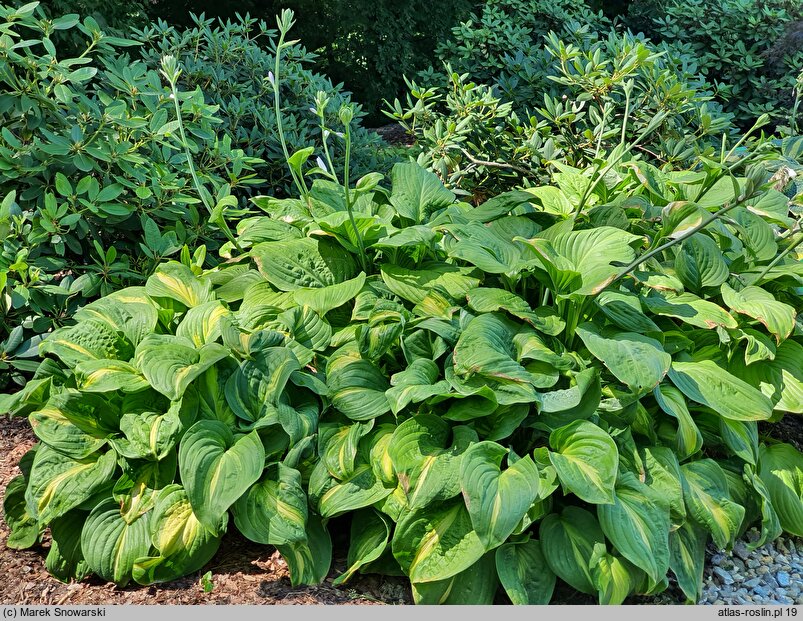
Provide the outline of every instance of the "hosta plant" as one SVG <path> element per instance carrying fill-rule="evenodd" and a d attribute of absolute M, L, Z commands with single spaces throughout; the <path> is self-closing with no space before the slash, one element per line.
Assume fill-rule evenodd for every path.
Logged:
<path fill-rule="evenodd" d="M 119 583 L 160 581 L 198 570 L 211 557 L 227 527 L 259 543 L 275 545 L 287 560 L 293 584 L 321 581 L 331 559 L 330 521 L 350 522 L 349 568 L 335 579 L 341 585 L 358 573 L 406 574 L 417 603 L 491 603 L 500 591 L 516 604 L 548 603 L 558 579 L 606 604 L 664 590 L 671 574 L 691 601 L 700 595 L 706 542 L 726 549 L 752 524 L 761 528 L 756 547 L 784 532 L 803 535 L 803 455 L 759 430 L 758 423 L 803 413 L 803 348 L 799 208 L 769 186 L 763 169 L 732 158 L 733 151 L 688 171 L 661 171 L 630 159 L 601 171 L 562 167 L 553 184 L 501 194 L 476 207 L 461 201 L 432 174 L 412 163 L 396 164 L 386 187 L 380 175 L 363 176 L 354 186 L 319 177 L 296 199 L 256 198 L 266 215 L 243 219 L 223 265 L 205 273 L 177 263 L 165 264 L 143 287 L 124 290 L 79 311 L 77 326 L 55 332 L 40 347 L 47 359 L 34 379 L 4 407 L 29 418 L 41 443 L 22 460 L 23 475 L 11 482 L 5 505 L 13 545 L 31 547 L 48 524 L 54 537 L 47 565 L 63 579 L 93 572 Z"/>

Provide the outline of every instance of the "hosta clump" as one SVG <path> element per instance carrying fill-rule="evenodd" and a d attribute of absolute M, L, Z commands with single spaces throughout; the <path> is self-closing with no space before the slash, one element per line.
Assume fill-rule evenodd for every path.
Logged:
<path fill-rule="evenodd" d="M 22 461 L 23 476 L 10 482 L 4 510 L 12 530 L 8 545 L 27 548 L 38 541 L 44 528 L 49 526 L 53 541 L 46 561 L 49 571 L 62 580 L 81 578 L 93 572 L 116 584 L 164 582 L 200 569 L 215 553 L 228 526 L 230 508 L 235 526 L 255 540 L 280 546 L 295 571 L 312 571 L 293 558 L 313 554 L 305 545 L 329 546 L 307 505 L 298 468 L 311 456 L 324 385 L 293 353 L 281 332 L 271 330 L 243 332 L 236 326 L 232 312 L 217 298 L 210 278 L 196 275 L 183 264 L 169 263 L 148 280 L 145 287 L 123 289 L 79 310 L 76 325 L 53 332 L 41 349 L 52 358 L 26 387 L 21 403 L 40 442 Z M 321 579 L 319 573 L 304 573 L 306 582 Z"/>
<path fill-rule="evenodd" d="M 29 415 L 42 441 L 7 510 L 16 537 L 29 545 L 58 509 L 92 510 L 85 529 L 96 522 L 126 523 L 135 498 L 153 498 L 152 508 L 140 507 L 141 546 L 129 554 L 133 579 L 144 582 L 195 569 L 212 550 L 228 509 L 235 527 L 254 541 L 276 545 L 289 562 L 293 583 L 320 581 L 330 567 L 330 519 L 351 518 L 348 570 L 335 581 L 344 583 L 357 573 L 405 574 L 419 603 L 491 603 L 500 587 L 513 603 L 547 603 L 558 579 L 609 604 L 631 595 L 665 590 L 670 573 L 692 601 L 699 596 L 706 542 L 727 548 L 753 523 L 762 528 L 758 546 L 783 532 L 803 534 L 799 451 L 759 433 L 757 423 L 803 412 L 800 238 L 788 198 L 766 186 L 762 168 L 733 178 L 714 162 L 701 162 L 697 171 L 661 171 L 631 160 L 604 174 L 563 167 L 552 185 L 508 192 L 473 208 L 443 187 L 435 175 L 411 163 L 395 165 L 386 188 L 380 175 L 368 175 L 349 188 L 319 178 L 301 199 L 255 198 L 267 215 L 241 220 L 228 263 L 201 277 L 169 264 L 141 290 L 129 290 L 109 299 L 155 309 L 157 320 L 142 332 L 99 303 L 80 315 L 78 326 L 110 324 L 110 328 L 56 333 L 42 348 L 55 357 L 15 400 L 14 409 Z M 103 447 L 82 449 L 75 472 L 47 479 L 38 463 L 69 459 L 36 421 L 68 394 L 120 405 L 103 411 L 93 430 Z M 117 469 L 139 445 L 152 470 L 178 462 L 178 474 L 145 480 Z M 162 516 L 175 502 L 194 527 L 193 546 L 180 545 Z M 97 573 L 113 577 L 86 540 L 73 546 Z M 154 431 L 173 429 L 178 448 L 160 450 Z M 114 494 L 132 497 L 113 508 Z M 183 562 L 159 561 L 174 552 Z M 95 360 L 73 359 L 84 350 Z M 174 422 L 153 427 L 158 416 Z"/>

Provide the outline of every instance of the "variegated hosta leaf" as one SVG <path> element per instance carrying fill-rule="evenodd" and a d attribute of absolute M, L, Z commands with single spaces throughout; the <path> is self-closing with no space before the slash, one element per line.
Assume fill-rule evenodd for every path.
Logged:
<path fill-rule="evenodd" d="M 145 290 L 148 296 L 158 299 L 165 298 L 179 302 L 185 307 L 191 308 L 213 300 L 212 283 L 208 278 L 196 276 L 189 267 L 175 261 L 171 261 L 159 266 L 154 274 L 149 277 L 146 283 Z"/>
<path fill-rule="evenodd" d="M 463 455 L 461 462 L 461 482 L 462 492 L 475 530 L 488 551 L 502 544 L 511 534 L 537 498 L 539 491 L 539 476 L 537 467 L 529 455 L 509 464 L 506 470 L 501 471 L 501 463 L 509 451 L 494 442 L 480 442 L 470 446 Z"/>
<path fill-rule="evenodd" d="M 220 301 L 213 300 L 193 307 L 188 310 L 182 319 L 176 330 L 176 335 L 188 339 L 197 348 L 201 348 L 204 344 L 216 342 L 221 336 L 221 319 L 229 314 L 228 310 Z"/>
<path fill-rule="evenodd" d="M 596 589 L 591 572 L 590 564 L 596 544 L 604 544 L 605 538 L 595 517 L 583 508 L 568 505 L 561 514 L 553 513 L 545 517 L 541 524 L 539 531 L 542 551 L 549 567 L 560 578 L 579 591 L 590 594 L 596 593 Z"/>
<path fill-rule="evenodd" d="M 320 584 L 329 573 L 332 557 L 332 546 L 331 539 L 319 516 L 310 513 L 308 517 L 305 542 L 276 546 L 288 566 L 292 586 Z"/>
<path fill-rule="evenodd" d="M 207 529 L 215 529 L 226 512 L 261 476 L 264 466 L 265 455 L 263 444 L 256 431 L 236 438 L 230 429 L 223 422 L 203 420 L 196 423 L 186 431 L 179 448 L 179 467 L 181 478 L 194 513 Z"/>
<path fill-rule="evenodd" d="M 358 461 L 353 471 L 340 480 L 331 477 L 321 462 L 317 465 L 310 478 L 309 485 L 310 498 L 323 518 L 331 518 L 352 511 L 373 505 L 380 502 L 393 492 L 393 487 L 385 486 L 384 482 L 378 478 L 372 465 L 364 461 Z"/>
<path fill-rule="evenodd" d="M 478 375 L 500 381 L 530 383 L 532 377 L 516 359 L 517 352 L 513 340 L 517 327 L 512 321 L 497 313 L 487 313 L 478 316 L 471 320 L 463 331 L 455 347 L 454 354 L 454 370 L 459 375 L 469 376 Z"/>
<path fill-rule="evenodd" d="M 514 605 L 547 605 L 552 597 L 556 581 L 555 575 L 548 565 L 544 556 L 541 543 L 536 540 L 529 540 L 523 543 L 506 543 L 497 548 L 495 555 L 497 574 L 509 598 Z"/>
<path fill-rule="evenodd" d="M 399 215 L 415 224 L 426 223 L 431 214 L 452 204 L 455 200 L 454 194 L 446 189 L 435 174 L 415 164 L 415 163 L 396 163 L 391 171 L 392 189 L 390 200 Z"/>
<path fill-rule="evenodd" d="M 416 304 L 422 303 L 429 292 L 435 289 L 441 290 L 453 299 L 463 298 L 467 292 L 480 284 L 479 279 L 469 275 L 474 269 L 470 267 L 461 267 L 447 263 L 433 263 L 423 264 L 415 269 L 389 264 L 382 265 L 380 269 L 383 282 L 394 294 L 403 299 Z"/>
<path fill-rule="evenodd" d="M 332 404 L 337 410 L 352 420 L 363 421 L 376 418 L 390 410 L 390 404 L 385 394 L 386 390 L 390 387 L 384 374 L 370 361 L 350 355 L 342 355 L 330 360 L 326 370 Z"/>
<path fill-rule="evenodd" d="M 140 584 L 149 584 L 167 582 L 199 570 L 213 557 L 219 546 L 222 535 L 225 531 L 228 518 L 226 513 L 214 529 L 208 529 L 203 526 L 194 513 L 185 491 L 180 485 L 173 484 L 164 488 L 160 493 L 153 511 L 148 515 L 150 523 L 150 543 L 155 554 L 150 556 L 144 554 L 135 560 L 132 571 L 133 579 Z"/>
<path fill-rule="evenodd" d="M 58 357 L 67 367 L 74 368 L 78 363 L 95 360 L 129 360 L 133 354 L 133 346 L 122 336 L 107 324 L 92 320 L 81 322 L 73 326 L 60 328 L 51 333 L 41 344 L 39 350 L 41 354 L 52 354 Z"/>
<path fill-rule="evenodd" d="M 549 454 L 549 458 L 556 471 L 565 490 L 573 493 L 581 499 L 594 504 L 612 504 L 614 500 L 614 486 L 617 474 L 619 461 L 618 449 L 610 435 L 599 427 L 587 421 L 577 421 L 552 432 L 550 436 L 550 445 L 553 449 Z"/>
<path fill-rule="evenodd" d="M 153 388 L 172 400 L 180 399 L 191 382 L 213 365 L 230 354 L 228 349 L 216 343 L 209 343 L 196 350 L 188 339 L 176 336 L 152 334 L 145 338 L 136 349 L 135 365 L 142 373 Z"/>
<path fill-rule="evenodd" d="M 599 543 L 594 546 L 594 551 L 589 563 L 593 579 L 598 592 L 598 600 L 601 605 L 620 605 L 641 581 L 643 574 L 641 570 L 626 560 L 608 553 L 604 544 Z"/>
<path fill-rule="evenodd" d="M 478 287 L 468 291 L 466 295 L 470 308 L 480 313 L 496 312 L 503 310 L 520 319 L 524 320 L 542 333 L 554 336 L 560 334 L 565 327 L 565 322 L 557 315 L 552 313 L 550 308 L 544 308 L 533 310 L 525 300 L 514 293 L 501 289 L 486 287 Z"/>
<path fill-rule="evenodd" d="M 659 327 L 644 313 L 638 296 L 620 291 L 605 290 L 594 300 L 608 319 L 618 327 L 629 332 L 643 333 L 660 331 Z"/>
<path fill-rule="evenodd" d="M 669 371 L 669 377 L 685 396 L 716 411 L 720 416 L 734 420 L 747 421 L 765 420 L 771 418 L 773 406 L 771 401 L 758 390 L 728 372 L 710 360 L 701 360 L 694 362 L 684 362 L 674 361 Z"/>
<path fill-rule="evenodd" d="M 104 297 L 89 304 L 76 311 L 74 317 L 77 322 L 92 321 L 107 324 L 113 331 L 122 333 L 131 344 L 135 346 L 149 334 L 153 332 L 158 322 L 158 306 L 146 296 L 136 296 L 136 292 L 128 289 L 123 289 L 114 296 Z M 130 299 L 126 297 L 128 291 L 134 294 L 134 298 Z"/>
<path fill-rule="evenodd" d="M 299 306 L 308 306 L 321 316 L 353 299 L 362 290 L 366 277 L 362 271 L 357 277 L 338 284 L 317 288 L 296 289 L 292 293 L 293 298 Z"/>
<path fill-rule="evenodd" d="M 51 545 L 45 563 L 48 572 L 62 582 L 79 581 L 91 573 L 92 569 L 83 556 L 81 545 L 82 529 L 87 519 L 88 512 L 76 509 L 52 521 L 50 525 Z"/>
<path fill-rule="evenodd" d="M 772 360 L 763 360 L 759 363 L 754 363 L 744 366 L 738 358 L 731 360 L 731 372 L 759 390 L 771 400 L 775 411 L 803 414 L 803 345 L 789 338 L 779 345 Z"/>
<path fill-rule="evenodd" d="M 669 563 L 668 534 L 671 526 L 668 503 L 661 495 L 639 481 L 631 473 L 623 473 L 617 483 L 614 504 L 597 506 L 597 513 L 603 532 L 620 553 L 633 564 L 646 572 L 654 582 L 658 582 L 666 573 Z M 614 561 L 601 559 L 602 563 L 611 571 L 617 572 Z"/>
<path fill-rule="evenodd" d="M 603 333 L 591 323 L 585 323 L 578 326 L 576 333 L 594 356 L 603 362 L 610 372 L 620 381 L 627 385 L 634 394 L 642 395 L 650 391 L 661 382 L 669 369 L 672 360 L 658 341 L 632 332 Z"/>
<path fill-rule="evenodd" d="M 111 392 L 119 390 L 123 392 L 137 392 L 149 388 L 149 383 L 136 367 L 125 361 L 103 359 L 101 360 L 88 360 L 78 363 L 75 368 L 76 387 L 81 391 L 90 392 Z"/>
<path fill-rule="evenodd" d="M 347 560 L 348 569 L 333 581 L 334 585 L 344 584 L 362 567 L 380 558 L 387 548 L 390 538 L 391 526 L 388 518 L 382 514 L 372 509 L 364 509 L 354 513 L 352 517 L 350 543 Z"/>
<path fill-rule="evenodd" d="M 344 282 L 355 277 L 356 265 L 353 256 L 335 242 L 326 240 L 319 240 L 307 238 L 261 243 L 254 246 L 251 251 L 251 255 L 264 278 L 280 291 L 292 291 L 304 288 L 321 288 Z"/>
<path fill-rule="evenodd" d="M 7 547 L 13 549 L 24 549 L 32 547 L 39 541 L 40 529 L 35 518 L 31 516 L 26 507 L 25 496 L 27 485 L 27 479 L 23 476 L 16 476 L 7 483 L 3 501 L 3 509 L 5 521 L 10 531 L 6 543 Z"/>
<path fill-rule="evenodd" d="M 123 519 L 118 503 L 112 499 L 108 499 L 94 508 L 84 524 L 81 536 L 81 548 L 84 558 L 93 571 L 103 578 L 120 586 L 124 586 L 131 580 L 135 562 L 141 558 L 147 556 L 151 548 L 151 513 L 146 513 L 129 523 Z"/>
<path fill-rule="evenodd" d="M 485 548 L 471 524 L 471 519 L 462 499 L 457 498 L 441 504 L 432 503 L 418 510 L 410 512 L 399 521 L 392 542 L 393 555 L 412 582 L 432 582 L 447 579 L 467 569 L 482 557 L 485 552 Z"/>
<path fill-rule="evenodd" d="M 43 526 L 93 497 L 106 484 L 111 481 L 116 467 L 116 455 L 113 450 L 102 454 L 95 453 L 85 459 L 75 460 L 70 458 L 46 445 L 42 445 L 37 450 L 30 473 L 28 487 L 25 495 L 27 512 Z"/>
<path fill-rule="evenodd" d="M 689 411 L 683 394 L 674 386 L 664 383 L 654 389 L 653 394 L 661 410 L 676 419 L 678 428 L 676 435 L 675 444 L 679 459 L 683 460 L 693 455 L 703 447 L 703 438 Z"/>
<path fill-rule="evenodd" d="M 435 604 L 454 605 L 492 605 L 499 583 L 497 577 L 493 554 L 489 552 L 467 569 L 445 580 L 429 582 L 412 583 L 413 600 L 416 605 L 431 605 Z"/>
<path fill-rule="evenodd" d="M 705 556 L 705 548 L 708 537 L 705 529 L 691 520 L 687 520 L 669 534 L 670 560 L 670 568 L 677 578 L 678 584 L 683 591 L 689 601 L 696 603 L 702 593 Z"/>
<path fill-rule="evenodd" d="M 279 401 L 293 373 L 302 369 L 297 357 L 286 347 L 267 347 L 258 352 L 252 359 L 243 361 L 240 366 L 229 378 L 225 386 L 225 396 L 228 404 L 237 416 L 245 421 L 254 422 L 267 417 L 276 417 Z"/>
<path fill-rule="evenodd" d="M 464 452 L 470 443 L 477 440 L 476 434 L 466 427 L 455 427 L 452 431 L 453 435 L 451 447 L 449 443 L 450 429 L 448 424 L 436 415 L 420 414 L 398 425 L 388 445 L 388 455 L 411 509 L 423 508 L 434 502 L 451 499 L 461 493 L 460 476 L 461 462 Z"/>
<path fill-rule="evenodd" d="M 393 375 L 390 380 L 391 388 L 386 391 L 386 396 L 390 404 L 392 412 L 396 415 L 411 403 L 419 403 L 435 396 L 449 394 L 450 390 L 449 384 L 445 380 L 437 381 L 439 373 L 438 365 L 432 360 L 420 358 L 413 361 L 405 370 Z"/>
<path fill-rule="evenodd" d="M 764 483 L 783 530 L 798 536 L 803 536 L 803 455 L 789 444 L 780 443 L 769 446 L 763 446 L 760 452 L 759 461 L 759 477 Z"/>
<path fill-rule="evenodd" d="M 686 517 L 686 510 L 683 495 L 680 466 L 677 457 L 671 448 L 662 446 L 645 447 L 642 452 L 643 460 L 646 471 L 646 478 L 645 482 L 662 500 L 668 504 L 673 523 L 682 522 Z"/>
<path fill-rule="evenodd" d="M 250 487 L 236 502 L 233 509 L 235 523 L 240 532 L 253 541 L 263 544 L 282 545 L 303 542 L 306 538 L 306 525 L 308 513 L 307 498 L 302 485 L 301 474 L 296 470 L 279 463 L 268 466 L 260 480 Z"/>
<path fill-rule="evenodd" d="M 738 324 L 731 314 L 716 304 L 690 293 L 675 294 L 652 291 L 645 297 L 641 298 L 649 310 L 654 314 L 676 318 L 692 326 L 707 329 L 715 328 L 719 326 L 730 329 L 738 328 Z"/>
<path fill-rule="evenodd" d="M 745 514 L 745 508 L 732 500 L 726 477 L 719 465 L 711 459 L 704 459 L 687 463 L 681 466 L 684 499 L 689 516 L 711 533 L 715 544 L 720 548 L 725 548 L 733 542 L 738 532 Z"/>
<path fill-rule="evenodd" d="M 790 335 L 794 327 L 796 314 L 795 309 L 791 306 L 777 301 L 772 294 L 757 286 L 749 286 L 737 292 L 726 283 L 723 283 L 721 289 L 723 300 L 727 306 L 736 312 L 747 316 L 760 322 L 774 336 L 779 344 Z"/>
<path fill-rule="evenodd" d="M 769 492 L 768 487 L 757 473 L 754 468 L 746 464 L 744 468 L 744 475 L 745 480 L 755 492 L 757 496 L 756 499 L 760 509 L 761 515 L 761 532 L 759 537 L 755 540 L 750 542 L 747 546 L 750 551 L 764 545 L 767 542 L 773 541 L 783 533 L 783 528 L 781 525 L 778 513 L 772 503 L 772 497 Z"/>

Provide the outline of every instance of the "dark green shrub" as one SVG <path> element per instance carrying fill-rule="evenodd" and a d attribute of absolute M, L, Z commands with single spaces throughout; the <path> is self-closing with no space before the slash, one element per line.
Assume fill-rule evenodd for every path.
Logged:
<path fill-rule="evenodd" d="M 697 60 L 700 71 L 708 81 L 717 86 L 718 96 L 726 110 L 733 113 L 742 126 L 748 125 L 761 114 L 769 113 L 776 122 L 786 123 L 796 78 L 803 63 L 803 5 L 797 0 L 674 0 L 664 3 L 662 13 L 653 16 L 653 27 L 658 36 L 681 52 L 692 56 Z"/>
<path fill-rule="evenodd" d="M 183 70 L 178 83 L 185 90 L 201 89 L 208 103 L 217 107 L 217 115 L 223 123 L 217 129 L 232 140 L 232 145 L 249 155 L 264 160 L 257 168 L 266 188 L 277 190 L 288 187 L 289 179 L 277 133 L 273 99 L 273 88 L 268 78 L 274 71 L 276 30 L 269 28 L 265 22 L 247 17 L 225 22 L 193 16 L 194 27 L 180 29 L 161 21 L 135 33 L 134 37 L 144 44 L 141 54 L 149 68 L 158 68 L 161 59 L 166 53 L 175 56 Z M 285 49 L 282 64 L 282 113 L 285 136 L 291 152 L 309 146 L 321 147 L 321 132 L 316 114 L 311 111 L 319 91 L 330 99 L 325 118 L 329 127 L 336 127 L 338 110 L 351 102 L 350 95 L 319 72 L 311 69 L 316 57 L 297 44 Z M 355 176 L 383 168 L 382 142 L 377 135 L 362 128 L 359 123 L 362 113 L 359 106 L 355 106 L 356 115 L 354 132 L 353 167 Z M 335 160 L 342 165 L 342 141 L 334 141 Z"/>

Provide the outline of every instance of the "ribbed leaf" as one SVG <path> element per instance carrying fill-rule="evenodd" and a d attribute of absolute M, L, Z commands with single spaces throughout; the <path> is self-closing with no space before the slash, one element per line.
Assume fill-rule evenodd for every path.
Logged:
<path fill-rule="evenodd" d="M 561 514 L 553 513 L 544 518 L 539 531 L 542 550 L 547 563 L 555 574 L 574 588 L 582 592 L 592 594 L 596 592 L 590 568 L 590 563 L 596 544 L 604 543 L 604 535 L 595 517 L 587 511 L 575 506 L 567 506 Z"/>
<path fill-rule="evenodd" d="M 555 575 L 549 567 L 544 556 L 540 542 L 536 540 L 530 540 L 523 543 L 508 543 L 497 548 L 495 555 L 497 574 L 509 598 L 514 605 L 547 605 L 552 597 L 556 581 Z"/>
<path fill-rule="evenodd" d="M 614 504 L 614 487 L 617 474 L 619 459 L 617 447 L 610 435 L 599 427 L 587 421 L 577 421 L 552 432 L 550 436 L 550 445 L 554 449 L 549 454 L 549 458 L 556 471 L 564 488 L 587 502 L 595 504 Z"/>
<path fill-rule="evenodd" d="M 731 499 L 727 480 L 722 470 L 716 462 L 709 458 L 681 465 L 684 499 L 689 515 L 706 528 L 712 535 L 715 543 L 720 549 L 730 545 L 738 533 L 746 510 Z"/>

